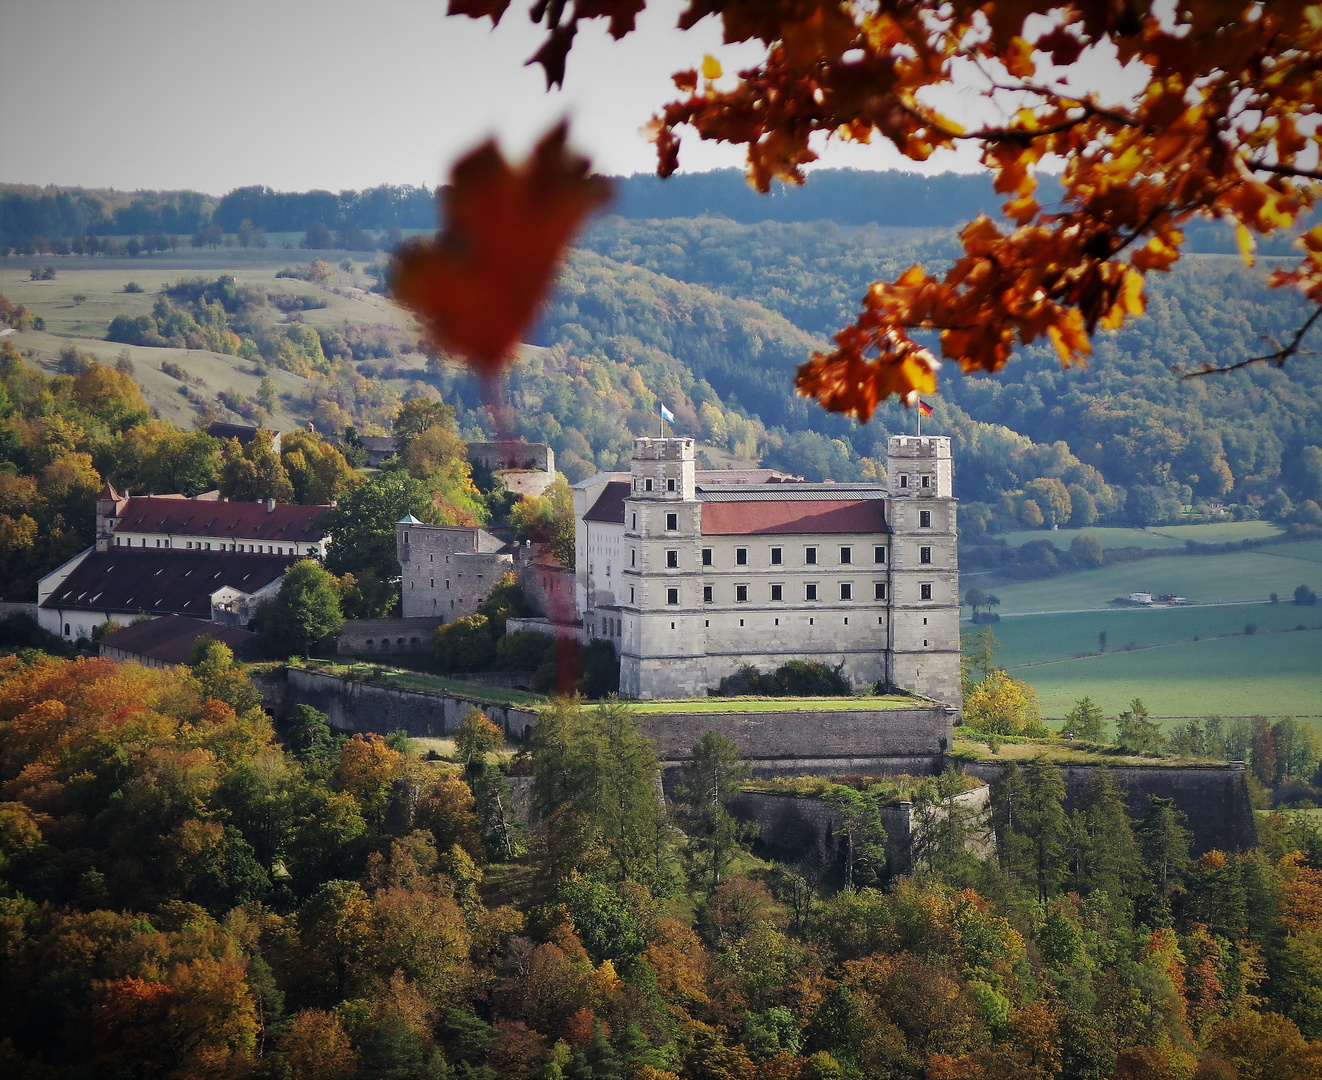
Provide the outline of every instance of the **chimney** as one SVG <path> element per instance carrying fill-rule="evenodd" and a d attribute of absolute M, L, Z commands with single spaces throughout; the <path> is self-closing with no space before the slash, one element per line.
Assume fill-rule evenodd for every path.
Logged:
<path fill-rule="evenodd" d="M 268 497 L 266 501 L 266 509 L 269 514 L 274 511 L 276 504 L 276 500 L 272 497 Z"/>

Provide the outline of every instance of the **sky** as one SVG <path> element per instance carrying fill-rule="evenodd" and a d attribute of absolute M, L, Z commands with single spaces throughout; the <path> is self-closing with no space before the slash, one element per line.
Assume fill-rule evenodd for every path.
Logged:
<path fill-rule="evenodd" d="M 714 54 L 729 72 L 757 57 L 757 46 L 723 46 L 717 21 L 709 18 L 688 34 L 675 30 L 680 0 L 663 0 L 642 14 L 638 33 L 612 43 L 599 20 L 581 30 L 571 53 L 565 90 L 547 93 L 541 67 L 524 67 L 544 35 L 526 19 L 527 0 L 514 0 L 497 30 L 488 21 L 445 17 L 446 0 L 93 0 L 0 0 L 0 106 L 7 121 L 0 139 L 0 181 L 136 189 L 195 189 L 219 195 L 240 185 L 263 184 L 280 190 L 359 189 L 383 183 L 435 185 L 457 157 L 493 134 L 510 156 L 521 157 L 547 128 L 568 115 L 573 143 L 602 172 L 620 175 L 654 170 L 654 150 L 638 131 L 658 107 L 674 96 L 670 75 Z M 886 147 L 831 146 L 822 159 L 826 166 L 920 170 Z M 738 149 L 701 144 L 692 136 L 683 143 L 681 166 L 688 171 L 742 165 Z M 926 172 L 978 169 L 976 157 L 946 154 L 921 167 Z"/>

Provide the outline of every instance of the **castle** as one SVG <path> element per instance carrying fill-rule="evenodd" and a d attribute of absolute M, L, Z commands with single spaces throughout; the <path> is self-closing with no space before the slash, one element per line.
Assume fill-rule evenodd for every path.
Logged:
<path fill-rule="evenodd" d="M 857 689 L 885 682 L 960 708 L 959 591 L 951 446 L 949 437 L 899 435 L 888 439 L 888 484 L 810 483 L 777 474 L 699 472 L 692 438 L 636 438 L 629 474 L 601 474 L 574 486 L 577 540 L 575 604 L 586 637 L 611 640 L 621 657 L 620 693 L 643 699 L 699 696 L 745 664 L 769 671 L 794 658 L 837 666 Z"/>

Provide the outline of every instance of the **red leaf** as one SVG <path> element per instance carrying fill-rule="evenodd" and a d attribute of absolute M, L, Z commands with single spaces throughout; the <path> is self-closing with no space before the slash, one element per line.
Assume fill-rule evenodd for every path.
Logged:
<path fill-rule="evenodd" d="M 492 20 L 494 26 L 498 24 L 509 4 L 510 0 L 450 0 L 447 12 L 449 16 L 464 15 L 476 19 L 489 16 Z"/>
<path fill-rule="evenodd" d="M 493 140 L 481 145 L 454 166 L 450 185 L 442 191 L 444 231 L 434 240 L 414 243 L 401 250 L 394 260 L 391 285 L 395 296 L 416 314 L 439 347 L 464 356 L 483 374 L 492 374 L 512 361 L 513 351 L 534 318 L 553 281 L 559 262 L 583 219 L 610 199 L 609 180 L 589 174 L 589 161 L 566 150 L 567 124 L 562 123 L 542 138 L 528 161 L 516 170 L 501 155 Z"/>

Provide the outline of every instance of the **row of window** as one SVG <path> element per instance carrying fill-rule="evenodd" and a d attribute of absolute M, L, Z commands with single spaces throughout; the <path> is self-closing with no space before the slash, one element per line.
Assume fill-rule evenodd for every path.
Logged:
<path fill-rule="evenodd" d="M 676 512 L 667 512 L 666 517 L 666 531 L 678 531 L 679 527 L 678 519 L 680 515 Z M 922 510 L 919 514 L 919 528 L 932 528 L 932 513 L 928 510 Z M 632 516 L 631 530 L 637 531 L 637 516 L 635 512 Z M 809 548 L 808 551 L 815 551 L 815 548 Z M 773 548 L 773 551 L 781 550 Z"/>
<path fill-rule="evenodd" d="M 678 549 L 667 549 L 666 554 L 666 567 L 672 569 L 679 568 L 679 557 L 680 553 Z M 748 566 L 748 548 L 740 547 L 735 549 L 735 566 Z M 839 565 L 852 565 L 852 547 L 842 546 L 839 550 Z M 783 547 L 771 547 L 770 552 L 770 565 L 783 565 Z M 924 546 L 919 549 L 919 564 L 929 565 L 932 563 L 932 547 Z M 805 565 L 818 565 L 816 547 L 807 547 L 805 551 Z M 874 547 L 874 563 L 881 564 L 886 562 L 886 547 L 878 545 Z M 708 567 L 713 566 L 713 548 L 702 548 L 702 565 Z M 631 550 L 630 555 L 631 566 L 636 566 L 636 550 Z"/>
<path fill-rule="evenodd" d="M 236 543 L 223 543 L 216 544 L 216 550 L 221 551 L 276 554 L 281 555 L 286 554 L 286 546 Z M 186 541 L 185 546 L 187 550 L 211 551 L 213 547 L 212 542 L 194 541 Z M 132 538 L 115 536 L 115 546 L 132 547 Z M 163 541 L 158 537 L 153 545 L 157 548 L 171 548 L 169 537 Z M 309 546 L 306 555 L 315 556 L 320 552 L 316 546 Z M 299 553 L 296 546 L 290 545 L 287 553 L 294 556 Z M 148 547 L 147 538 L 142 538 L 140 547 Z"/>
<path fill-rule="evenodd" d="M 819 582 L 804 583 L 803 600 L 807 602 L 820 601 Z M 750 603 L 750 584 L 741 584 L 734 585 L 734 603 Z M 839 582 L 838 595 L 840 601 L 851 601 L 855 599 L 852 582 Z M 784 602 L 784 584 L 772 583 L 769 587 L 769 602 Z M 873 582 L 874 600 L 884 602 L 887 598 L 887 585 L 883 582 Z M 678 605 L 680 601 L 680 588 L 670 587 L 666 589 L 667 605 Z M 919 583 L 920 600 L 929 601 L 933 598 L 932 583 Z M 715 603 L 715 585 L 703 585 L 703 603 Z M 635 589 L 630 587 L 630 604 L 635 603 Z"/>

